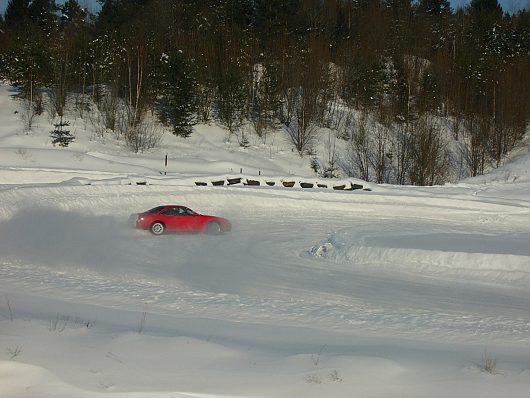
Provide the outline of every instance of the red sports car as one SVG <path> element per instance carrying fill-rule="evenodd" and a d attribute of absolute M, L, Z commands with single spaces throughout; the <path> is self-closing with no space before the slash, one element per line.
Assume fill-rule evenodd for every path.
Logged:
<path fill-rule="evenodd" d="M 150 230 L 153 235 L 161 235 L 167 232 L 202 232 L 210 234 L 218 234 L 231 231 L 231 223 L 226 219 L 219 217 L 199 214 L 184 206 L 178 205 L 161 205 L 153 208 L 142 213 L 132 214 L 129 219 L 131 226 L 139 229 Z"/>

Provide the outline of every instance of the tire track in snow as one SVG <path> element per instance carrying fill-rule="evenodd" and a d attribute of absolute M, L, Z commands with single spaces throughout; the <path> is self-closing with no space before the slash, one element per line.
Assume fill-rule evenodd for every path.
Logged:
<path fill-rule="evenodd" d="M 387 229 L 389 225 L 400 226 L 404 221 L 435 231 L 457 224 L 464 228 L 472 227 L 482 231 L 509 227 L 502 217 L 494 223 L 480 223 L 475 215 L 485 213 L 480 209 L 460 209 L 457 215 L 445 206 L 436 211 L 430 206 L 418 209 L 413 206 L 402 207 L 399 214 L 387 213 L 395 199 L 378 197 L 379 203 L 367 204 L 365 198 L 354 203 L 345 202 L 342 194 L 335 202 L 331 193 L 306 195 L 301 192 L 251 190 L 221 191 L 214 189 L 200 190 L 190 187 L 62 187 L 21 190 L 5 193 L 14 206 L 23 209 L 33 204 L 47 204 L 87 218 L 81 224 L 86 224 L 94 212 L 100 215 L 113 212 L 121 214 L 157 201 L 193 203 L 206 210 L 225 209 L 235 221 L 234 233 L 220 237 L 178 235 L 156 239 L 140 232 L 118 230 L 83 232 L 78 240 L 93 239 L 96 251 L 99 241 L 117 247 L 118 254 L 109 254 L 109 263 L 96 267 L 89 261 L 81 260 L 44 264 L 3 258 L 0 274 L 0 290 L 19 289 L 35 296 L 51 296 L 70 301 L 180 316 L 228 319 L 238 322 L 277 324 L 339 330 L 352 333 L 365 333 L 437 340 L 527 342 L 530 337 L 527 307 L 530 303 L 520 292 L 470 284 L 459 284 L 419 277 L 409 277 L 334 264 L 300 255 L 331 232 L 357 224 L 362 239 L 362 226 L 370 225 L 374 231 Z M 17 211 L 9 209 L 4 213 L 8 223 Z M 487 204 L 486 213 L 503 207 Z M 22 228 L 20 238 L 25 239 Z"/>

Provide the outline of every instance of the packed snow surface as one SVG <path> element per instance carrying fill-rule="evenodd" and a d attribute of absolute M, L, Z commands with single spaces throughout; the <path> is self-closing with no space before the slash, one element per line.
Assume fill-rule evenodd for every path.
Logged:
<path fill-rule="evenodd" d="M 46 117 L 40 117 L 30 134 L 23 133 L 11 87 L 0 85 L 0 397 L 16 397 L 175 397 L 530 397 L 530 188 L 528 147 L 520 149 L 513 162 L 485 177 L 453 185 L 420 188 L 375 185 L 353 180 L 322 180 L 311 174 L 307 161 L 293 154 L 279 131 L 268 144 L 258 143 L 243 150 L 218 126 L 199 126 L 188 141 L 167 134 L 160 149 L 134 155 L 111 139 L 102 144 L 80 120 L 73 122 L 76 141 L 65 150 L 51 146 Z M 234 231 L 225 235 L 171 234 L 158 237 L 127 227 L 128 216 L 160 204 L 184 204 L 201 213 L 226 217 L 232 221 Z M 234 177 L 260 181 L 260 185 L 213 186 L 211 182 Z M 352 182 L 365 187 L 357 190 L 331 189 Z M 315 183 L 315 188 L 300 188 L 303 181 Z M 283 187 L 282 181 L 296 182 L 293 188 Z M 171 162 L 163 167 L 166 153 Z"/>

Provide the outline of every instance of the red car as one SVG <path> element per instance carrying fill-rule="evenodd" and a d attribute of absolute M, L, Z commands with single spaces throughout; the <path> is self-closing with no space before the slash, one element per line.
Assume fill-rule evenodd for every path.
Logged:
<path fill-rule="evenodd" d="M 139 229 L 150 230 L 153 235 L 161 235 L 167 232 L 201 232 L 211 234 L 218 234 L 231 231 L 231 223 L 226 219 L 219 217 L 199 214 L 184 206 L 178 205 L 161 205 L 153 208 L 142 213 L 132 214 L 129 219 L 129 223 L 134 227 Z"/>

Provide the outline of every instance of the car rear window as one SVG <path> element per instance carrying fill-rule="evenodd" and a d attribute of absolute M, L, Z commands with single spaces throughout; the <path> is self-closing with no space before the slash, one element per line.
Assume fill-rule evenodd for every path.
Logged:
<path fill-rule="evenodd" d="M 155 207 L 144 212 L 144 214 L 151 214 L 156 213 L 163 209 L 166 206 L 159 206 Z"/>

